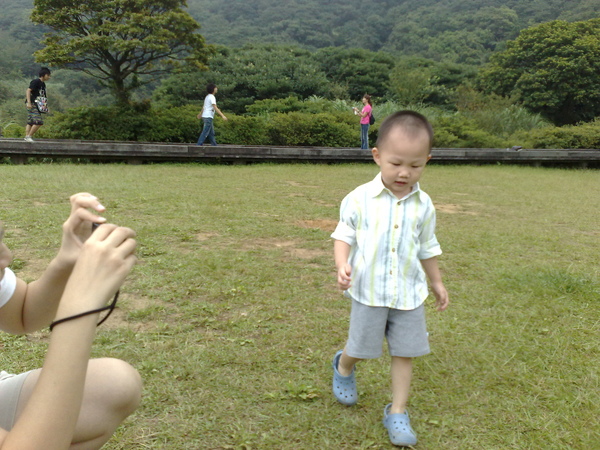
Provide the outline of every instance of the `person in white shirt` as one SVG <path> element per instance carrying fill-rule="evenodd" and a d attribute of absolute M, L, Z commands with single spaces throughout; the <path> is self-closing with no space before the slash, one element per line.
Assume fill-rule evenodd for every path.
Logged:
<path fill-rule="evenodd" d="M 406 408 L 408 400 L 412 373 L 412 358 L 426 354 L 430 351 L 425 319 L 424 302 L 428 295 L 427 276 L 439 311 L 445 310 L 449 303 L 449 296 L 443 283 L 437 261 L 441 249 L 435 235 L 435 210 L 430 198 L 420 187 L 418 182 L 429 159 L 433 140 L 433 129 L 425 117 L 413 111 L 400 111 L 389 116 L 381 125 L 376 146 L 372 150 L 373 157 L 381 172 L 370 182 L 360 186 L 345 197 L 341 205 L 340 220 L 333 234 L 338 287 L 352 300 L 349 335 L 345 348 L 337 352 L 333 360 L 333 393 L 340 403 L 350 406 L 358 402 L 354 365 L 362 360 L 381 357 L 383 338 L 386 338 L 391 359 L 392 402 L 384 408 L 384 424 L 393 445 L 412 446 L 417 442 Z"/>
<path fill-rule="evenodd" d="M 206 89 L 208 94 L 205 98 L 202 111 L 198 114 L 197 118 L 203 120 L 203 128 L 196 145 L 202 146 L 207 137 L 212 146 L 218 145 L 215 138 L 214 125 L 213 123 L 215 111 L 221 116 L 224 121 L 228 120 L 226 116 L 221 111 L 217 106 L 215 95 L 219 88 L 213 83 L 207 85 Z"/>
<path fill-rule="evenodd" d="M 42 368 L 16 375 L 0 372 L 0 448 L 5 449 L 100 449 L 110 438 L 116 429 L 140 404 L 142 383 L 138 372 L 126 362 L 111 358 L 89 359 L 101 309 L 105 311 L 107 301 L 113 297 L 136 262 L 134 233 L 131 229 L 105 223 L 106 219 L 100 216 L 105 210 L 96 197 L 84 192 L 71 196 L 71 213 L 62 228 L 62 243 L 57 255 L 38 279 L 29 283 L 20 280 L 10 269 L 12 254 L 4 242 L 4 227 L 0 221 L 0 330 L 14 334 L 24 334 L 38 330 L 52 323 L 48 349 Z M 102 224 L 92 234 L 92 223 Z"/>

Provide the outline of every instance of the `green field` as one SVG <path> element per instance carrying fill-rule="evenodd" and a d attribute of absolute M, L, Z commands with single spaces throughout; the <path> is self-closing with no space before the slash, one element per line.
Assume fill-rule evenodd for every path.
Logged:
<path fill-rule="evenodd" d="M 108 219 L 137 230 L 139 264 L 123 286 L 119 308 L 99 330 L 93 355 L 123 358 L 138 368 L 145 382 L 143 405 L 118 431 L 107 449 L 391 449 L 381 418 L 383 407 L 390 401 L 389 358 L 362 363 L 357 372 L 361 401 L 351 409 L 338 404 L 330 393 L 332 355 L 345 344 L 350 303 L 336 289 L 330 234 L 337 222 L 339 203 L 347 192 L 376 175 L 375 164 L 214 166 L 202 165 L 52 165 L 0 166 L 0 218 L 6 225 L 5 241 L 15 254 L 14 270 L 27 280 L 36 278 L 58 248 L 62 221 L 69 215 L 68 195 L 82 191 L 93 192 L 107 208 Z M 438 238 L 444 251 L 440 263 L 452 303 L 445 313 L 437 313 L 428 301 L 428 317 L 432 354 L 416 360 L 410 408 L 413 425 L 419 437 L 418 449 L 600 449 L 600 271 L 599 267 L 600 172 L 504 166 L 431 166 L 426 169 L 421 185 L 438 207 Z M 46 330 L 27 337 L 0 336 L 0 369 L 20 371 L 40 366 L 48 339 Z"/>

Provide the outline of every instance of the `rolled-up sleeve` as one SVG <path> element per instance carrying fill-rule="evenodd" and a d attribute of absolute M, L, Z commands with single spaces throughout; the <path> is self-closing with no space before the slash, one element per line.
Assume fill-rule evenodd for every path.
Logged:
<path fill-rule="evenodd" d="M 357 214 L 356 205 L 349 193 L 342 202 L 340 209 L 340 219 L 336 228 L 331 235 L 333 239 L 342 241 L 353 247 L 356 242 L 356 216 Z"/>
<path fill-rule="evenodd" d="M 429 201 L 427 205 L 426 212 L 424 218 L 420 235 L 420 243 L 419 250 L 417 255 L 419 260 L 425 260 L 442 254 L 441 247 L 435 235 L 436 221 L 436 213 L 433 204 Z"/>

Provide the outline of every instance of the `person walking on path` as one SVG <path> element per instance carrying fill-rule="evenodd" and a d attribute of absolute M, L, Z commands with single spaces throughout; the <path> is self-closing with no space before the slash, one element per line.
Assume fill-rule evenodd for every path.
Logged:
<path fill-rule="evenodd" d="M 449 296 L 443 283 L 437 260 L 442 251 L 435 235 L 436 216 L 431 198 L 421 189 L 418 182 L 429 159 L 434 132 L 425 117 L 413 111 L 400 111 L 386 118 L 379 128 L 379 137 L 371 153 L 381 171 L 373 180 L 358 187 L 344 198 L 341 205 L 339 223 L 331 236 L 334 240 L 334 255 L 337 272 L 337 285 L 352 302 L 348 338 L 344 349 L 337 352 L 333 359 L 333 395 L 341 403 L 350 407 L 359 401 L 355 375 L 356 364 L 365 359 L 381 357 L 384 336 L 386 338 L 391 359 L 392 401 L 384 408 L 383 422 L 393 445 L 410 446 L 417 444 L 416 435 L 411 427 L 407 407 L 412 374 L 412 358 L 430 353 L 425 317 L 424 302 L 428 295 L 427 277 L 436 300 L 438 312 L 448 308 Z"/>
<path fill-rule="evenodd" d="M 226 116 L 221 111 L 217 106 L 215 95 L 219 88 L 213 83 L 207 85 L 206 89 L 208 94 L 205 98 L 202 111 L 198 114 L 197 118 L 203 120 L 203 128 L 196 145 L 202 146 L 207 137 L 212 146 L 216 146 L 217 144 L 215 137 L 214 126 L 213 122 L 215 113 L 216 112 L 221 116 L 224 121 L 228 120 Z"/>
<path fill-rule="evenodd" d="M 370 124 L 370 119 L 372 112 L 372 106 L 371 95 L 365 94 L 362 99 L 363 107 L 360 112 L 355 106 L 353 109 L 356 115 L 360 115 L 361 135 L 361 149 L 369 149 L 369 140 L 368 135 Z"/>
<path fill-rule="evenodd" d="M 51 71 L 45 67 L 40 69 L 37 79 L 32 80 L 26 92 L 26 104 L 28 115 L 27 119 L 25 141 L 34 142 L 32 137 L 43 124 L 43 119 L 40 111 L 36 103 L 36 99 L 39 97 L 46 97 L 46 86 L 45 82 L 49 80 L 51 76 Z"/>

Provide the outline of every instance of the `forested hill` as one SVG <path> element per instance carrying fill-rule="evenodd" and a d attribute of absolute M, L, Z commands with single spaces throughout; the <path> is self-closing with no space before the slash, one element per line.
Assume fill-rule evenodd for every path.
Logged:
<path fill-rule="evenodd" d="M 521 29 L 540 23 L 556 19 L 574 21 L 600 17 L 600 0 L 188 0 L 189 11 L 201 25 L 201 32 L 210 43 L 239 48 L 247 43 L 295 44 L 311 49 L 333 46 L 354 47 L 384 51 L 398 55 L 416 55 L 435 60 L 478 65 L 486 61 L 490 54 L 507 40 L 515 38 Z M 36 66 L 31 55 L 38 46 L 44 30 L 28 21 L 33 0 L 1 0 L 0 27 L 0 78 L 9 72 L 31 73 Z"/>
<path fill-rule="evenodd" d="M 561 19 L 569 21 L 584 20 L 600 16 L 600 0 L 217 0 L 188 0 L 190 13 L 202 24 L 202 32 L 210 42 L 230 46 L 241 46 L 248 42 L 264 42 L 297 44 L 310 48 L 333 46 L 356 47 L 426 57 L 431 59 L 473 64 L 480 64 L 504 41 L 515 38 L 521 29 L 550 20 Z"/>

